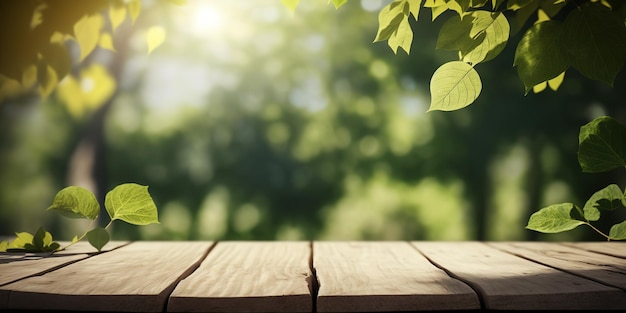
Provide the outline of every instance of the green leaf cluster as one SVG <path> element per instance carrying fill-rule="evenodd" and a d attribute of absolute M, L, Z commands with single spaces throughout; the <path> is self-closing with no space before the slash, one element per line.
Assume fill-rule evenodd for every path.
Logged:
<path fill-rule="evenodd" d="M 565 72 L 570 68 L 574 68 L 588 78 L 605 82 L 611 86 L 626 60 L 626 35 L 624 1 L 598 0 L 573 1 L 567 0 L 395 0 L 381 10 L 378 17 L 379 27 L 374 42 L 387 40 L 389 46 L 396 54 L 399 47 L 409 54 L 414 35 L 408 20 L 411 15 L 417 20 L 421 7 L 430 9 L 433 21 L 449 10 L 456 13 L 449 17 L 441 27 L 436 48 L 458 51 L 458 60 L 443 64 L 433 75 L 430 82 L 431 100 L 429 111 L 437 110 L 448 111 L 461 109 L 474 102 L 480 94 L 483 85 L 475 66 L 493 59 L 501 53 L 513 35 L 519 31 L 524 32 L 516 47 L 513 63 L 527 95 L 530 90 L 540 93 L 547 86 L 556 91 L 564 79 Z"/>
<path fill-rule="evenodd" d="M 59 243 L 53 241 L 52 235 L 41 226 L 34 235 L 27 232 L 22 232 L 16 233 L 16 238 L 12 242 L 4 241 L 0 242 L 0 251 L 13 252 L 52 252 L 58 250 L 60 247 Z"/>
<path fill-rule="evenodd" d="M 86 232 L 79 237 L 75 236 L 70 245 L 74 244 L 86 237 L 89 243 L 99 251 L 109 242 L 110 236 L 107 230 L 114 220 L 121 220 L 134 225 L 145 225 L 158 223 L 158 210 L 148 191 L 148 187 L 133 183 L 125 183 L 117 186 L 105 195 L 105 208 L 110 218 L 109 224 L 104 227 L 96 227 Z M 57 193 L 51 206 L 46 211 L 54 211 L 66 217 L 73 218 L 83 218 L 91 220 L 93 224 L 100 212 L 100 205 L 92 192 L 84 188 L 76 186 L 68 186 Z M 0 251 L 49 252 L 53 252 L 61 249 L 59 244 L 52 241 L 52 235 L 41 227 L 33 236 L 26 232 L 16 233 L 16 237 L 12 242 L 4 241 L 0 242 Z"/>
<path fill-rule="evenodd" d="M 572 203 L 564 203 L 551 205 L 533 213 L 530 217 L 526 228 L 545 233 L 556 233 L 570 230 L 586 224 L 609 240 L 626 240 L 626 221 L 615 224 L 610 228 L 608 235 L 594 227 L 591 223 L 599 220 L 603 211 L 611 211 L 626 206 L 626 190 L 622 190 L 617 184 L 611 184 L 592 195 L 582 208 Z M 581 127 L 579 135 L 579 147 L 578 154 L 579 164 L 584 172 L 603 172 L 622 167 L 626 169 L 626 127 L 613 118 L 606 116 L 602 116 Z"/>

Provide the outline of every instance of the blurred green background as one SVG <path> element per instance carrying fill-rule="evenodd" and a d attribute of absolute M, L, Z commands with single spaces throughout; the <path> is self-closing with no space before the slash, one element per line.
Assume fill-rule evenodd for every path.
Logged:
<path fill-rule="evenodd" d="M 579 127 L 603 114 L 625 121 L 626 77 L 620 73 L 613 88 L 568 71 L 560 90 L 524 95 L 524 87 L 512 65 L 515 48 L 511 43 L 497 59 L 477 66 L 483 82 L 482 94 L 472 106 L 455 112 L 429 111 L 429 79 L 438 66 L 455 58 L 454 53 L 434 49 L 444 15 L 433 22 L 427 9 L 412 26 L 415 34 L 410 56 L 400 50 L 396 56 L 384 42 L 372 43 L 378 27 L 377 13 L 389 1 L 353 0 L 337 10 L 325 1 L 302 1 L 293 14 L 277 0 L 231 1 L 190 1 L 180 8 L 147 1 L 141 11 L 145 21 L 165 27 L 168 39 L 150 55 L 146 54 L 145 29 L 129 27 L 116 40 L 117 53 L 98 49 L 76 72 L 82 79 L 74 83 L 83 93 L 79 98 L 69 82 L 62 81 L 57 92 L 46 99 L 33 96 L 3 99 L 0 108 L 0 233 L 6 236 L 18 231 L 34 232 L 40 224 L 62 241 L 85 231 L 86 223 L 45 212 L 57 191 L 68 185 L 79 185 L 95 191 L 99 197 L 120 183 L 131 182 L 147 185 L 157 205 L 161 224 L 137 227 L 119 221 L 113 224 L 113 239 L 185 240 L 604 240 L 585 226 L 566 233 L 545 235 L 524 229 L 530 214 L 545 206 L 565 201 L 582 205 L 591 194 L 611 183 L 626 185 L 623 170 L 599 174 L 582 174 L 576 157 Z M 611 224 L 626 218 L 620 211 L 598 226 L 607 232 Z"/>

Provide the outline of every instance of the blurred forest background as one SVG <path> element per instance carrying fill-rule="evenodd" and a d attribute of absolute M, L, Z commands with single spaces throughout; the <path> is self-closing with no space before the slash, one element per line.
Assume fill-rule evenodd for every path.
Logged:
<path fill-rule="evenodd" d="M 158 1 L 144 1 L 141 18 L 133 28 L 127 19 L 114 38 L 117 52 L 99 48 L 74 72 L 79 80 L 61 82 L 57 91 L 45 99 L 27 94 L 0 100 L 0 233 L 6 236 L 18 231 L 34 232 L 41 224 L 61 241 L 85 231 L 86 223 L 45 212 L 57 191 L 70 184 L 93 189 L 100 197 L 120 183 L 131 182 L 147 185 L 159 209 L 160 224 L 137 227 L 120 222 L 113 225 L 113 239 L 220 240 L 604 240 L 586 226 L 563 234 L 542 234 L 524 229 L 530 215 L 546 205 L 570 201 L 582 206 L 591 194 L 611 183 L 626 185 L 623 170 L 594 175 L 582 173 L 576 157 L 579 128 L 601 114 L 626 122 L 626 76 L 619 74 L 614 87 L 584 78 L 571 68 L 559 90 L 526 95 L 513 64 L 515 45 L 508 45 L 498 59 L 476 66 L 485 85 L 478 100 L 468 108 L 453 112 L 429 111 L 429 79 L 438 66 L 457 57 L 449 52 L 434 49 L 438 33 L 445 16 L 431 22 L 430 10 L 422 10 L 419 21 L 412 24 L 415 35 L 410 56 L 400 50 L 396 56 L 384 42 L 372 43 L 378 27 L 377 13 L 390 1 L 352 0 L 338 10 L 325 1 L 302 1 L 293 14 L 277 0 L 217 1 L 189 0 L 185 6 L 171 6 Z M 162 25 L 168 34 L 164 44 L 147 55 L 143 23 Z M 605 231 L 616 221 L 608 216 Z"/>

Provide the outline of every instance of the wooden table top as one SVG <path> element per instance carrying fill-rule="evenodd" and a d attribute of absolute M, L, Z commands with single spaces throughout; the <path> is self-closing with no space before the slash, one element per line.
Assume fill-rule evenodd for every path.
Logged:
<path fill-rule="evenodd" d="M 373 312 L 443 310 L 517 309 L 626 309 L 626 242 L 488 242 L 466 241 L 455 242 L 351 241 L 230 241 L 218 242 L 196 241 L 150 241 L 122 242 L 116 241 L 108 243 L 102 253 L 95 253 L 88 243 L 82 242 L 54 255 L 14 253 L 0 253 L 0 309 L 106 311 L 282 312 Z"/>

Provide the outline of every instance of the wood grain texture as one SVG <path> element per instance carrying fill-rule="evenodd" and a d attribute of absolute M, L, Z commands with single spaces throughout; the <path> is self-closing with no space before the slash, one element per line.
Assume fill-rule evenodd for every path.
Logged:
<path fill-rule="evenodd" d="M 626 242 L 622 241 L 619 242 L 615 241 L 607 242 L 567 242 L 563 244 L 581 249 L 614 256 L 622 258 L 626 258 Z"/>
<path fill-rule="evenodd" d="M 310 254 L 310 242 L 241 242 L 222 242 L 217 244 L 197 270 L 187 278 L 180 282 L 171 295 L 168 306 L 168 311 L 225 312 L 311 312 L 313 307 L 309 283 L 313 276 L 309 266 Z"/>
<path fill-rule="evenodd" d="M 414 242 L 413 244 L 429 259 L 453 275 L 471 284 L 480 294 L 486 309 L 518 309 L 522 310 L 539 309 L 626 309 L 626 295 L 623 290 L 611 287 L 534 262 L 497 249 L 481 242 Z"/>
<path fill-rule="evenodd" d="M 28 277 L 42 274 L 86 258 L 97 252 L 88 242 L 81 241 L 73 245 L 62 251 L 56 252 L 51 255 L 48 253 L 20 253 L 16 252 L 6 253 L 0 253 L 0 309 L 4 309 L 8 308 L 8 299 L 9 291 L 1 287 Z M 104 252 L 117 248 L 128 243 L 124 241 L 111 241 L 101 250 Z M 70 242 L 58 242 L 63 247 L 67 246 Z M 13 240 L 12 237 L 7 240 Z"/>
<path fill-rule="evenodd" d="M 62 251 L 56 252 L 51 255 L 48 253 L 20 253 L 16 252 L 8 253 L 0 253 L 0 286 L 2 286 L 26 277 L 40 274 L 87 257 L 97 252 L 88 242 L 81 241 L 73 245 Z M 109 243 L 101 250 L 104 252 L 111 250 L 128 243 L 123 241 L 114 241 Z M 63 246 L 70 244 L 67 242 L 58 242 Z"/>
<path fill-rule="evenodd" d="M 313 242 L 314 266 L 320 286 L 317 299 L 317 312 L 360 312 L 437 310 L 480 309 L 480 304 L 477 296 L 469 286 L 448 276 L 445 272 L 437 268 L 430 263 L 407 242 Z"/>
<path fill-rule="evenodd" d="M 168 296 L 175 284 L 197 266 L 212 244 L 211 242 L 136 242 L 106 253 L 99 254 L 45 274 L 21 280 L 3 287 L 9 291 L 8 302 L 8 309 L 45 310 L 112 311 L 151 312 L 162 311 Z"/>
<path fill-rule="evenodd" d="M 501 242 L 499 243 L 489 243 L 494 247 L 531 260 L 577 275 L 625 290 L 626 290 L 626 259 L 619 258 L 607 255 L 595 253 L 556 243 L 540 242 Z"/>

